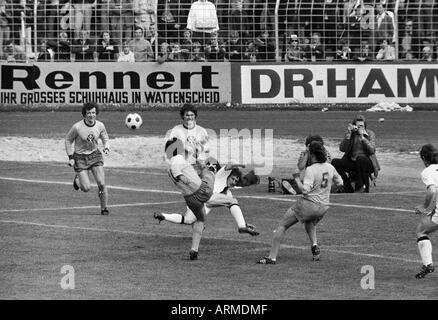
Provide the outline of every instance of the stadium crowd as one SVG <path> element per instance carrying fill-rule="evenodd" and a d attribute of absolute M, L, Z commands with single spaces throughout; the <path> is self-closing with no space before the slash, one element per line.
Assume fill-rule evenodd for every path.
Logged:
<path fill-rule="evenodd" d="M 0 60 L 13 62 L 28 61 L 159 61 L 245 61 L 252 62 L 261 61 L 284 62 L 350 60 L 363 62 L 381 60 L 438 61 L 438 1 L 434 0 L 195 0 L 26 0 L 0 0 Z M 275 15 L 277 1 L 279 6 Z"/>

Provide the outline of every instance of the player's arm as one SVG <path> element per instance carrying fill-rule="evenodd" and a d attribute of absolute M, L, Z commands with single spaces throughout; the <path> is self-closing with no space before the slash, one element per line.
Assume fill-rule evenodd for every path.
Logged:
<path fill-rule="evenodd" d="M 427 214 L 431 212 L 432 211 L 430 207 L 435 197 L 437 189 L 434 183 L 427 186 L 427 187 L 425 199 L 423 205 L 418 205 L 420 206 L 415 207 L 415 213 L 418 214 Z"/>
<path fill-rule="evenodd" d="M 237 168 L 245 168 L 245 165 L 241 164 L 227 164 L 224 169 L 225 170 L 227 171 L 230 170 Z"/>
<path fill-rule="evenodd" d="M 362 133 L 362 131 L 359 132 L 361 141 L 364 148 L 367 153 L 367 154 L 371 155 L 375 153 L 375 135 L 373 132 L 369 132 L 366 134 Z"/>
<path fill-rule="evenodd" d="M 102 123 L 102 129 L 100 133 L 100 138 L 102 139 L 103 145 L 103 152 L 106 154 L 110 153 L 109 152 L 109 138 L 108 134 L 104 125 Z"/>
<path fill-rule="evenodd" d="M 297 185 L 297 186 L 302 193 L 304 195 L 310 192 L 312 188 L 312 184 L 314 180 L 313 174 L 312 171 L 307 168 L 305 172 L 304 178 L 302 182 L 300 179 L 300 173 L 295 173 L 294 172 L 293 177 Z"/>
<path fill-rule="evenodd" d="M 308 148 L 309 147 L 306 147 L 306 151 L 301 152 L 297 165 L 298 169 L 301 171 L 305 169 L 306 167 L 307 162 L 309 157 Z"/>
<path fill-rule="evenodd" d="M 72 126 L 72 127 L 67 134 L 65 140 L 65 148 L 67 155 L 69 159 L 68 165 L 71 166 L 75 165 L 74 164 L 73 153 L 74 153 L 73 146 L 75 140 L 77 136 L 77 133 L 76 126 Z"/>

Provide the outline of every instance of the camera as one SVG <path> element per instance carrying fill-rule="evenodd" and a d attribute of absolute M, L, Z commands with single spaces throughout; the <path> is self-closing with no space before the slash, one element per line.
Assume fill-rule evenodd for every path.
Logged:
<path fill-rule="evenodd" d="M 358 127 L 356 125 L 352 125 L 352 130 L 351 128 L 352 132 L 358 132 Z"/>

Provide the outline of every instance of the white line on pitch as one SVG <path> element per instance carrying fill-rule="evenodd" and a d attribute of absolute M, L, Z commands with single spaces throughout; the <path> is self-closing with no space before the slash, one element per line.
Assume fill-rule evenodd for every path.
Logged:
<path fill-rule="evenodd" d="M 138 235 L 149 236 L 173 237 L 174 238 L 186 238 L 187 236 L 172 234 L 155 233 L 124 230 L 110 229 L 87 227 L 71 226 L 65 225 L 61 225 L 38 223 L 24 221 L 10 220 L 0 220 L 1 223 L 6 223 L 23 225 L 27 225 L 51 228 L 80 230 L 100 232 L 117 233 Z M 409 259 L 393 256 L 387 256 L 379 254 L 372 254 L 355 252 L 351 251 L 331 249 L 329 248 L 324 251 L 359 256 L 377 258 L 388 260 L 393 260 L 406 262 L 418 263 L 422 261 Z M 221 240 L 237 242 L 259 244 L 268 245 L 270 244 L 262 241 L 251 241 L 247 240 L 231 239 L 216 237 L 205 237 L 205 239 L 217 240 Z M 309 248 L 304 246 L 282 245 L 282 247 L 294 249 L 304 250 L 308 250 Z"/>
<path fill-rule="evenodd" d="M 329 205 L 334 206 L 348 207 L 355 208 L 367 209 L 389 211 L 405 212 L 412 213 L 413 210 L 375 206 L 371 206 L 348 204 L 343 204 L 333 202 Z M 112 186 L 108 185 L 108 188 L 113 189 L 129 191 L 144 192 L 158 193 L 175 194 L 180 194 L 179 192 L 175 191 L 152 189 L 147 189 L 126 187 L 116 186 Z M 0 176 L 0 179 L 5 180 L 26 182 L 35 183 L 57 184 L 68 185 L 72 184 L 69 182 L 54 181 L 38 180 L 34 180 L 18 178 L 4 177 Z M 243 198 L 256 199 L 277 201 L 290 202 L 295 202 L 297 199 L 275 197 L 255 196 L 251 196 L 239 195 L 239 198 Z M 97 186 L 94 183 L 93 186 Z"/>
<path fill-rule="evenodd" d="M 43 211 L 51 211 L 72 210 L 76 210 L 93 209 L 100 208 L 100 206 L 76 206 L 74 207 L 69 207 L 47 208 L 34 208 L 12 209 L 4 209 L 0 210 L 0 213 L 16 212 L 20 212 Z M 112 205 L 108 205 L 109 208 L 122 207 L 148 206 L 151 205 L 161 205 L 168 204 L 183 203 L 180 201 L 169 201 L 165 202 L 157 202 L 139 203 L 117 204 Z"/>

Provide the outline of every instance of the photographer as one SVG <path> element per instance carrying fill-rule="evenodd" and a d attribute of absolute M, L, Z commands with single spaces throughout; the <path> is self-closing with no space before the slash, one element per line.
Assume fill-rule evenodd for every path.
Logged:
<path fill-rule="evenodd" d="M 340 144 L 340 151 L 345 153 L 341 159 L 333 159 L 332 164 L 341 176 L 344 182 L 344 190 L 349 193 L 358 192 L 369 192 L 370 178 L 372 173 L 376 179 L 380 168 L 375 153 L 376 149 L 375 144 L 375 136 L 374 132 L 368 129 L 366 123 L 365 119 L 362 115 L 358 115 L 348 126 L 344 138 Z M 352 176 L 355 176 L 355 189 L 351 186 Z"/>

